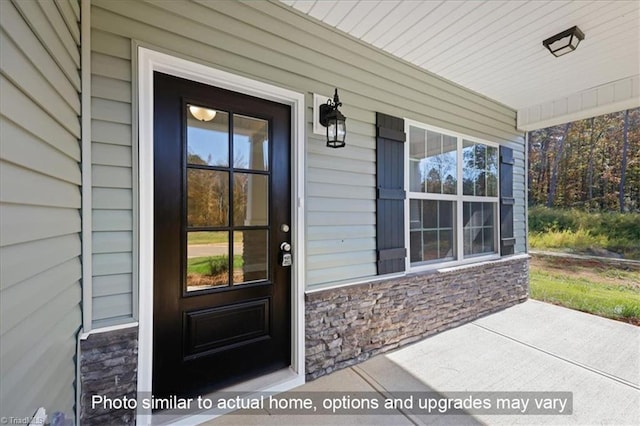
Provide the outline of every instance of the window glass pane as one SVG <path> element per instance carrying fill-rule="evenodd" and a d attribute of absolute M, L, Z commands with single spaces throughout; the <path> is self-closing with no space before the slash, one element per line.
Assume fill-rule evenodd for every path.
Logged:
<path fill-rule="evenodd" d="M 268 230 L 247 230 L 243 231 L 234 231 L 234 240 L 233 281 L 234 285 L 247 283 L 264 280 L 268 279 Z"/>
<path fill-rule="evenodd" d="M 410 231 L 410 260 L 412 263 L 419 262 L 423 261 L 422 254 L 422 231 Z"/>
<path fill-rule="evenodd" d="M 226 231 L 216 231 L 214 232 L 187 232 L 186 287 L 188 292 L 226 286 L 229 284 L 229 243 L 228 239 L 229 233 Z"/>
<path fill-rule="evenodd" d="M 475 166 L 473 143 L 472 143 L 464 139 L 463 144 L 463 195 L 474 195 L 475 185 L 475 171 L 474 164 Z"/>
<path fill-rule="evenodd" d="M 451 210 L 453 206 L 453 202 L 446 202 L 442 201 L 438 203 L 439 205 L 439 227 L 444 228 L 453 228 L 454 225 L 453 220 L 453 213 Z"/>
<path fill-rule="evenodd" d="M 410 192 L 418 192 L 455 194 L 457 190 L 456 186 L 457 180 L 457 138 L 437 132 L 422 129 L 410 126 L 409 139 L 410 145 L 409 168 Z"/>
<path fill-rule="evenodd" d="M 472 142 L 465 140 L 463 142 L 463 195 L 478 196 L 487 196 L 498 197 L 498 149 L 487 145 Z"/>
<path fill-rule="evenodd" d="M 228 167 L 229 163 L 229 139 L 228 114 L 221 111 L 217 111 L 200 106 L 194 105 L 187 105 L 187 163 L 192 164 L 216 166 Z"/>
<path fill-rule="evenodd" d="M 234 175 L 234 183 L 233 196 L 234 203 L 233 207 L 234 211 L 234 226 L 259 226 L 268 224 L 268 209 L 269 205 L 268 184 L 268 175 L 262 175 L 236 172 Z"/>
<path fill-rule="evenodd" d="M 486 176 L 486 146 L 481 144 L 476 144 L 475 147 L 474 159 L 475 161 L 475 196 L 484 196 L 486 195 L 485 191 L 486 183 L 485 184 Z"/>
<path fill-rule="evenodd" d="M 444 258 L 450 258 L 454 256 L 453 249 L 453 240 L 454 232 L 451 230 L 444 230 L 439 232 L 439 258 L 443 259 Z"/>
<path fill-rule="evenodd" d="M 413 192 L 424 192 L 424 183 L 421 174 L 421 161 L 426 156 L 425 152 L 426 146 L 426 130 L 411 126 L 410 125 L 409 137 L 410 141 L 409 152 L 410 150 L 409 159 L 410 189 L 409 190 Z"/>
<path fill-rule="evenodd" d="M 441 174 L 443 182 L 442 192 L 445 194 L 457 194 L 457 138 L 452 136 L 444 135 L 443 138 L 443 149 L 441 165 Z"/>
<path fill-rule="evenodd" d="M 419 229 L 422 227 L 421 222 L 421 200 L 410 200 L 410 229 Z"/>
<path fill-rule="evenodd" d="M 463 232 L 463 242 L 464 240 L 463 248 L 464 256 L 470 255 L 471 253 L 471 244 L 472 240 L 471 235 L 471 228 L 465 228 Z"/>
<path fill-rule="evenodd" d="M 423 231 L 423 261 L 426 261 L 439 259 L 438 246 L 438 231 Z"/>
<path fill-rule="evenodd" d="M 486 186 L 487 196 L 498 197 L 498 165 L 499 159 L 498 148 L 487 146 L 487 175 Z"/>
<path fill-rule="evenodd" d="M 483 205 L 483 226 L 493 226 L 493 217 L 494 205 L 491 203 L 482 203 Z"/>
<path fill-rule="evenodd" d="M 422 201 L 422 227 L 425 229 L 436 229 L 438 226 L 438 201 Z"/>
<path fill-rule="evenodd" d="M 234 159 L 233 163 L 234 167 L 255 170 L 268 170 L 269 146 L 269 136 L 268 121 L 260 119 L 239 115 L 234 115 L 233 119 L 234 133 Z"/>
<path fill-rule="evenodd" d="M 463 235 L 464 245 L 463 250 L 465 255 L 491 254 L 496 252 L 495 233 L 496 231 L 495 214 L 497 203 L 463 202 L 463 224 L 464 228 Z"/>
<path fill-rule="evenodd" d="M 412 220 L 410 236 L 410 259 L 412 263 L 416 263 L 440 260 L 450 260 L 455 259 L 455 231 L 454 227 L 455 221 L 455 202 L 451 201 L 425 200 L 410 200 L 411 217 L 422 217 L 421 222 Z"/>
<path fill-rule="evenodd" d="M 442 134 L 428 130 L 427 135 L 427 154 L 425 160 L 421 164 L 425 173 L 426 183 L 426 192 L 431 193 L 441 193 L 442 191 L 441 159 L 442 149 Z"/>
<path fill-rule="evenodd" d="M 226 226 L 228 223 L 229 205 L 229 176 L 228 172 L 209 170 L 194 169 L 188 168 L 187 173 L 187 226 L 191 227 L 220 226 Z"/>
<path fill-rule="evenodd" d="M 471 226 L 476 227 L 482 226 L 483 221 L 482 218 L 482 214 L 483 208 L 482 203 L 470 203 L 471 205 Z"/>
<path fill-rule="evenodd" d="M 483 232 L 483 240 L 482 253 L 489 253 L 494 252 L 494 247 L 493 242 L 494 236 L 494 232 L 493 228 L 484 227 Z"/>

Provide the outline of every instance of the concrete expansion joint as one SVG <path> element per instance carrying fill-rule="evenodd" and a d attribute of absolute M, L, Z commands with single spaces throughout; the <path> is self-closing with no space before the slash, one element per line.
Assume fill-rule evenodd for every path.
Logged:
<path fill-rule="evenodd" d="M 562 356 L 546 350 L 535 345 L 530 344 L 485 326 L 479 324 L 474 321 L 470 324 L 484 330 L 502 337 L 550 356 L 583 369 L 594 373 L 606 378 L 637 390 L 640 390 L 640 385 L 600 370 Z"/>
<path fill-rule="evenodd" d="M 349 368 L 356 374 L 360 377 L 384 398 L 393 398 L 393 393 L 387 389 L 373 377 L 364 370 L 357 366 L 353 366 Z M 425 425 L 417 416 L 410 413 L 406 412 L 401 408 L 396 408 L 396 410 L 404 416 L 408 420 L 413 424 L 417 426 Z"/>

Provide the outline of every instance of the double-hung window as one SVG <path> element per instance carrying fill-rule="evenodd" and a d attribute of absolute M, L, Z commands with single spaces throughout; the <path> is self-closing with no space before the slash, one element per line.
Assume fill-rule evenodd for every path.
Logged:
<path fill-rule="evenodd" d="M 408 267 L 415 269 L 469 262 L 497 255 L 499 239 L 499 220 L 498 216 L 499 194 L 498 184 L 499 150 L 496 144 L 437 128 L 406 120 L 408 141 L 405 145 L 405 189 L 407 193 L 406 216 L 406 240 L 409 246 Z"/>

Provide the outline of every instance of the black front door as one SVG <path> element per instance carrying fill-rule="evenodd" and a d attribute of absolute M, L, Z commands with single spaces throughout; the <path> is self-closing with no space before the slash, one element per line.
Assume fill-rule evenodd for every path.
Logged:
<path fill-rule="evenodd" d="M 154 313 L 153 392 L 156 396 L 201 394 L 290 365 L 290 288 L 291 278 L 290 267 L 281 265 L 280 245 L 290 241 L 290 107 L 285 105 L 158 73 L 154 73 Z"/>

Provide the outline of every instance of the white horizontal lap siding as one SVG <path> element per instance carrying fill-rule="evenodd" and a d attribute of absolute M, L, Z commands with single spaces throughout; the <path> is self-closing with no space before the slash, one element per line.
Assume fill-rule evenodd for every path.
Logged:
<path fill-rule="evenodd" d="M 70 418 L 74 413 L 74 395 L 76 335 L 81 323 L 80 199 L 80 132 L 79 17 L 75 11 L 79 7 L 72 0 L 42 1 L 6 1 L 0 1 L 0 93 L 0 234 L 0 404 L 3 416 L 22 418 L 30 416 L 41 406 L 49 412 L 60 411 Z"/>
<path fill-rule="evenodd" d="M 92 117 L 92 224 L 93 228 L 92 243 L 92 273 L 93 277 L 92 300 L 92 327 L 97 328 L 131 321 L 134 315 L 133 302 L 133 235 L 134 231 L 133 214 L 132 106 L 131 63 L 131 40 L 93 28 L 91 32 L 92 48 L 91 105 Z"/>
<path fill-rule="evenodd" d="M 101 113 L 122 125 L 104 133 L 105 140 L 94 144 L 94 175 L 102 182 L 112 180 L 115 188 L 130 188 L 127 172 L 132 166 L 126 138 L 112 135 L 128 130 L 124 117 L 130 112 L 131 69 L 129 44 L 131 40 L 230 72 L 304 93 L 307 105 L 306 118 L 307 139 L 305 143 L 307 170 L 306 194 L 307 288 L 317 288 L 330 283 L 370 278 L 376 274 L 375 251 L 375 115 L 377 111 L 411 119 L 496 142 L 520 146 L 522 135 L 515 132 L 515 111 L 393 58 L 297 13 L 276 2 L 118 2 L 97 0 L 92 3 L 93 64 L 97 68 L 94 74 L 94 96 L 108 97 L 111 102 Z M 335 86 L 339 89 L 348 128 L 347 148 L 334 150 L 326 148 L 322 136 L 312 134 L 312 93 L 331 94 Z M 130 209 L 112 210 L 120 226 L 110 223 L 107 212 L 93 212 L 104 231 L 127 232 Z"/>

